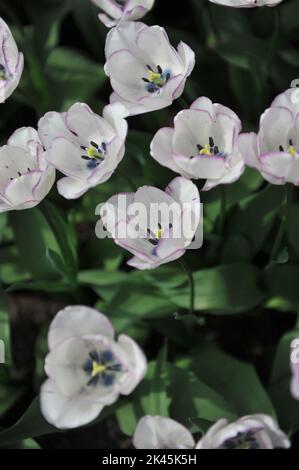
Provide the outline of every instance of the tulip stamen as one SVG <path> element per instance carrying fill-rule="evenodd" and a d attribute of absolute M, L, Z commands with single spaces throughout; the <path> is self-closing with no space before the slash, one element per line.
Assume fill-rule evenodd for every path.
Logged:
<path fill-rule="evenodd" d="M 7 78 L 6 67 L 5 69 L 4 65 L 0 64 L 0 81 L 7 81 L 8 77 Z"/>
<path fill-rule="evenodd" d="M 104 142 L 100 145 L 92 141 L 90 141 L 90 145 L 88 146 L 83 146 L 83 144 L 80 148 L 86 152 L 86 155 L 82 155 L 81 158 L 87 161 L 87 166 L 89 169 L 93 169 L 97 167 L 105 158 L 105 154 L 107 150 L 107 146 L 105 142 Z"/>
<path fill-rule="evenodd" d="M 148 236 L 149 236 L 148 240 L 150 244 L 154 246 L 154 250 L 153 248 L 152 253 L 153 256 L 157 256 L 157 247 L 159 243 L 160 240 L 163 239 L 164 235 L 165 235 L 165 231 L 162 227 L 160 223 L 158 223 L 158 229 L 154 232 L 153 232 L 149 229 L 147 229 Z M 170 223 L 169 225 L 169 229 L 170 231 L 173 227 L 172 223 Z"/>
<path fill-rule="evenodd" d="M 96 385 L 100 383 L 105 386 L 112 386 L 116 379 L 116 373 L 121 372 L 122 370 L 122 365 L 115 361 L 115 357 L 111 351 L 106 351 L 99 353 L 96 351 L 92 351 L 89 355 L 89 357 L 83 367 L 84 371 L 88 374 L 89 380 L 87 385 Z"/>
<path fill-rule="evenodd" d="M 198 152 L 199 155 L 216 156 L 226 158 L 227 154 L 224 152 L 219 151 L 219 146 L 215 144 L 213 137 L 209 137 L 209 143 L 203 146 L 199 144 L 197 144 L 197 148 Z M 190 158 L 194 158 L 193 156 Z"/>
<path fill-rule="evenodd" d="M 229 449 L 258 449 L 259 447 L 258 443 L 256 440 L 254 431 L 250 431 L 242 433 L 240 431 L 236 436 L 226 440 L 222 446 L 222 448 Z"/>
<path fill-rule="evenodd" d="M 164 72 L 162 68 L 159 64 L 156 68 L 157 70 L 158 71 L 154 71 L 154 69 L 149 65 L 147 65 L 148 73 L 148 77 L 143 77 L 142 80 L 147 84 L 146 88 L 149 93 L 153 93 L 158 92 L 162 89 L 169 80 L 171 77 L 171 71 L 167 68 Z"/>
<path fill-rule="evenodd" d="M 286 153 L 287 153 L 292 156 L 296 156 L 298 152 L 297 151 L 296 147 L 295 147 L 292 139 L 290 139 L 289 142 L 289 146 L 287 148 Z M 281 152 L 285 152 L 285 150 L 283 146 L 281 144 L 279 147 L 279 151 Z"/>

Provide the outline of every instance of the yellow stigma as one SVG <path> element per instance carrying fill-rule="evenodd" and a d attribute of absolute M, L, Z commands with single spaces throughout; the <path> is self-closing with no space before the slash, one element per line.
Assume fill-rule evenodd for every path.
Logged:
<path fill-rule="evenodd" d="M 159 240 L 163 237 L 164 231 L 163 229 L 158 229 L 156 233 L 156 239 Z"/>
<path fill-rule="evenodd" d="M 91 375 L 93 379 L 96 376 L 101 374 L 102 373 L 106 370 L 106 366 L 95 361 L 93 361 L 92 366 L 92 371 Z"/>
<path fill-rule="evenodd" d="M 155 82 L 155 81 L 160 79 L 161 77 L 160 73 L 152 72 L 154 71 L 149 71 L 148 73 L 149 79 L 151 82 Z"/>
<path fill-rule="evenodd" d="M 96 156 L 98 152 L 97 153 L 97 149 L 92 146 L 90 146 L 85 150 L 87 151 L 87 155 L 90 157 L 92 157 Z"/>
<path fill-rule="evenodd" d="M 297 152 L 294 146 L 289 146 L 289 147 L 287 151 L 291 156 L 296 156 Z"/>
<path fill-rule="evenodd" d="M 211 153 L 211 148 L 209 144 L 207 144 L 200 150 L 199 154 L 202 155 L 209 155 L 210 157 Z"/>

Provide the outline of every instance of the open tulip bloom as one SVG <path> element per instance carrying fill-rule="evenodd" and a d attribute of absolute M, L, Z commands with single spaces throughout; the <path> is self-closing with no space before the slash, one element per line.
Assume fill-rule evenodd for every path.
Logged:
<path fill-rule="evenodd" d="M 23 54 L 19 52 L 16 43 L 8 26 L 0 17 L 0 40 L 1 44 L 0 53 L 0 103 L 2 103 L 11 95 L 18 85 L 22 74 L 24 62 Z"/>
<path fill-rule="evenodd" d="M 132 21 L 137 20 L 145 16 L 152 8 L 155 0 L 93 0 L 91 1 L 104 11 L 98 15 L 99 19 L 109 28 L 115 26 L 121 21 Z"/>
<path fill-rule="evenodd" d="M 151 156 L 162 165 L 188 178 L 195 179 L 207 179 L 203 190 L 208 190 L 220 184 L 228 184 L 237 180 L 244 171 L 244 163 L 237 146 L 237 140 L 241 127 L 241 122 L 235 113 L 228 108 L 219 104 L 213 104 L 208 98 L 202 97 L 195 101 L 189 109 L 181 111 L 175 118 L 173 128 L 163 128 L 158 131 L 151 144 Z"/>
<path fill-rule="evenodd" d="M 189 430 L 175 420 L 160 416 L 146 416 L 141 418 L 136 427 L 133 438 L 133 444 L 136 449 L 193 449 L 195 446 L 195 442 L 193 437 Z"/>
<path fill-rule="evenodd" d="M 55 181 L 55 169 L 49 165 L 45 158 L 44 150 L 36 130 L 30 127 L 24 127 L 15 131 L 8 141 L 7 145 L 0 147 L 0 212 L 15 210 L 29 209 L 39 204 L 45 197 L 52 187 Z"/>
<path fill-rule="evenodd" d="M 230 424 L 226 419 L 221 419 L 214 424 L 204 435 L 196 445 L 193 437 L 189 430 L 177 422 L 169 418 L 158 416 L 145 416 L 138 423 L 134 433 L 133 440 L 134 447 L 138 449 L 244 449 L 261 449 L 288 448 L 291 444 L 286 434 L 281 431 L 272 417 L 262 414 L 257 414 L 243 417 Z"/>
<path fill-rule="evenodd" d="M 107 181 L 111 176 L 124 156 L 127 131 L 127 123 L 124 117 L 126 113 L 125 108 L 119 103 L 105 106 L 102 118 L 96 114 L 84 103 L 76 103 L 65 113 L 49 112 L 39 121 L 38 128 L 40 137 L 46 150 L 46 160 L 66 176 L 58 181 L 57 185 L 59 193 L 67 199 L 75 199 L 81 196 L 91 188 Z"/>
<path fill-rule="evenodd" d="M 176 177 L 164 191 L 154 187 L 146 186 L 139 188 L 136 193 L 119 194 L 109 199 L 101 208 L 102 223 L 109 234 L 114 239 L 115 243 L 132 253 L 134 256 L 127 264 L 138 269 L 154 269 L 163 264 L 176 260 L 185 254 L 186 249 L 191 248 L 195 242 L 197 249 L 202 245 L 202 224 L 200 198 L 197 187 L 188 179 L 181 177 Z"/>
<path fill-rule="evenodd" d="M 130 116 L 161 109 L 171 105 L 174 100 L 181 96 L 184 90 L 186 80 L 193 70 L 195 63 L 195 54 L 185 43 L 180 42 L 176 51 L 171 45 L 164 29 L 159 26 L 148 26 L 140 22 L 124 22 L 109 32 L 106 41 L 105 52 L 107 61 L 105 65 L 106 74 L 110 77 L 111 84 L 114 91 L 110 98 L 111 102 L 120 101 L 125 105 Z"/>
<path fill-rule="evenodd" d="M 280 95 L 274 102 L 270 108 L 265 111 L 260 120 L 260 126 L 258 134 L 253 133 L 241 134 L 239 138 L 239 147 L 246 164 L 260 171 L 263 177 L 272 184 L 283 185 L 287 183 L 291 183 L 297 186 L 299 185 L 299 116 L 296 105 L 291 103 L 290 96 L 290 90 L 283 95 Z"/>
<path fill-rule="evenodd" d="M 144 377 L 147 367 L 146 358 L 137 344 L 129 337 L 121 334 L 116 342 L 114 338 L 114 329 L 107 317 L 96 310 L 83 306 L 71 306 L 59 311 L 51 324 L 48 335 L 49 353 L 46 358 L 45 369 L 49 378 L 42 387 L 40 396 L 41 410 L 46 419 L 57 428 L 67 429 L 82 426 L 94 420 L 105 406 L 113 404 L 120 395 L 129 395 Z"/>
<path fill-rule="evenodd" d="M 209 0 L 213 3 L 225 6 L 240 8 L 249 8 L 260 7 L 264 6 L 273 7 L 277 5 L 283 1 L 284 0 Z"/>
<path fill-rule="evenodd" d="M 196 445 L 196 449 L 263 449 L 286 448 L 290 447 L 290 442 L 285 433 L 281 431 L 271 416 L 260 414 L 255 414 L 240 418 L 236 422 L 230 423 L 225 419 L 221 419 L 213 425 Z"/>

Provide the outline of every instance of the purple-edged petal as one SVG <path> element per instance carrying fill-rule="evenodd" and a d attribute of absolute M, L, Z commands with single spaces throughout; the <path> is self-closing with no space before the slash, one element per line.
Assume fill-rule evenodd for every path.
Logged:
<path fill-rule="evenodd" d="M 277 178 L 282 178 L 285 182 L 289 182 L 298 185 L 299 183 L 299 154 L 293 156 L 288 153 L 284 152 L 275 152 L 262 155 L 260 158 L 264 172 L 272 175 Z"/>
<path fill-rule="evenodd" d="M 214 120 L 216 119 L 218 114 L 223 114 L 227 115 L 236 122 L 237 126 L 241 129 L 241 123 L 239 118 L 231 109 L 227 107 L 217 103 L 213 103 L 209 98 L 203 96 L 199 98 L 193 102 L 190 108 L 191 109 L 199 110 L 208 112 L 209 114 L 212 118 Z"/>
<path fill-rule="evenodd" d="M 30 141 L 34 141 L 40 143 L 41 143 L 37 132 L 34 128 L 30 127 L 24 127 L 17 129 L 11 136 L 8 140 L 7 144 L 11 146 L 14 146 L 19 147 L 26 151 L 28 150 L 28 145 Z"/>
<path fill-rule="evenodd" d="M 184 156 L 176 155 L 174 158 L 178 166 L 184 168 L 184 170 L 193 175 L 193 178 L 198 179 L 219 179 L 224 175 L 226 167 L 226 163 L 224 158 L 215 156 L 202 155 L 198 155 L 193 158 L 189 158 Z"/>
<path fill-rule="evenodd" d="M 103 118 L 93 113 L 89 106 L 84 103 L 75 103 L 68 111 L 65 118 L 67 126 L 72 132 L 81 137 L 86 138 L 86 144 L 88 145 L 90 141 L 94 141 L 100 145 L 103 141 L 108 142 L 115 137 L 115 133 L 110 124 L 106 122 Z"/>
<path fill-rule="evenodd" d="M 172 142 L 173 137 L 174 133 L 174 129 L 170 128 L 161 128 L 157 133 L 152 140 L 150 149 L 151 155 L 157 162 L 166 167 L 177 173 L 180 173 L 184 176 L 192 178 L 192 175 L 184 172 L 176 163 L 173 157 Z"/>
<path fill-rule="evenodd" d="M 294 118 L 293 114 L 288 108 L 270 108 L 265 111 L 261 117 L 260 122 L 260 129 L 258 141 L 259 149 L 259 153 L 279 152 L 280 146 L 284 146 L 285 150 L 289 147 L 289 140 L 291 136 L 291 132 L 294 127 Z"/>
<path fill-rule="evenodd" d="M 251 133 L 247 133 L 241 134 L 238 138 L 238 147 L 243 158 L 246 164 L 250 167 L 260 169 L 260 162 L 258 156 L 258 150 L 257 135 L 253 132 Z"/>
<path fill-rule="evenodd" d="M 49 149 L 52 145 L 54 140 L 58 137 L 64 138 L 70 141 L 76 142 L 77 140 L 76 136 L 73 134 L 67 126 L 65 121 L 66 113 L 48 112 L 39 120 L 38 125 L 38 132 L 41 140 L 45 149 Z"/>

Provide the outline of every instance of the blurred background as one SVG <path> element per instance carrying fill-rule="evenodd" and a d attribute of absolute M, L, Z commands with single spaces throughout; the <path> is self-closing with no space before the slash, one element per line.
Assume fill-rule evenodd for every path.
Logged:
<path fill-rule="evenodd" d="M 287 231 L 277 262 L 269 267 L 268 260 L 280 222 L 285 197 L 284 188 L 267 185 L 256 171 L 248 169 L 238 182 L 226 188 L 226 217 L 223 230 L 219 223 L 221 188 L 202 194 L 204 205 L 204 245 L 201 250 L 189 253 L 186 257 L 194 273 L 196 288 L 195 305 L 198 317 L 196 327 L 191 332 L 187 322 L 178 319 L 189 307 L 189 291 L 184 274 L 176 264 L 165 266 L 154 272 L 137 273 L 125 266 L 128 255 L 111 241 L 97 239 L 94 232 L 96 206 L 114 194 L 147 184 L 164 188 L 175 175 L 155 162 L 148 153 L 152 137 L 160 127 L 171 125 L 174 116 L 183 106 L 179 99 L 171 108 L 131 118 L 125 157 L 116 173 L 107 183 L 92 190 L 79 200 L 66 201 L 53 189 L 45 202 L 35 209 L 0 215 L 0 281 L 2 285 L 0 320 L 0 336 L 7 344 L 7 363 L 0 367 L 0 427 L 9 428 L 25 413 L 25 421 L 33 436 L 46 435 L 35 440 L 23 440 L 28 434 L 17 431 L 19 446 L 54 448 L 125 448 L 130 446 L 130 407 L 126 401 L 116 415 L 111 411 L 92 427 L 60 434 L 41 423 L 36 402 L 29 408 L 44 378 L 43 363 L 47 350 L 46 335 L 49 322 L 57 311 L 66 305 L 79 303 L 97 307 L 111 318 L 119 332 L 124 331 L 138 340 L 150 360 L 156 361 L 164 344 L 168 343 L 168 361 L 186 370 L 190 368 L 214 390 L 218 390 L 240 413 L 274 408 L 284 430 L 296 432 L 299 427 L 299 406 L 289 395 L 289 362 L 287 357 L 289 340 L 297 335 L 297 314 L 299 303 L 299 209 L 298 196 L 294 190 Z M 292 80 L 299 78 L 298 0 L 286 0 L 276 8 L 234 9 L 213 5 L 207 0 L 187 0 L 180 2 L 157 0 L 154 10 L 142 21 L 164 26 L 174 46 L 182 39 L 196 52 L 196 68 L 187 82 L 183 98 L 188 104 L 203 95 L 232 109 L 240 116 L 245 131 L 257 130 L 260 115 L 271 103 L 275 96 L 290 87 Z M 76 101 L 85 102 L 98 114 L 108 102 L 111 88 L 103 69 L 106 29 L 97 18 L 99 10 L 88 0 L 0 0 L 0 15 L 8 23 L 25 58 L 25 68 L 20 85 L 8 101 L 0 107 L 0 142 L 4 145 L 13 131 L 22 126 L 36 126 L 38 119 L 49 110 L 64 111 Z M 215 376 L 222 366 L 233 385 L 226 392 L 207 374 L 213 363 Z M 185 422 L 189 411 L 182 412 L 182 397 L 171 395 L 174 416 Z M 199 392 L 189 388 L 183 397 L 194 399 Z M 160 373 L 159 391 L 164 389 Z M 241 360 L 251 364 L 243 367 Z"/>

